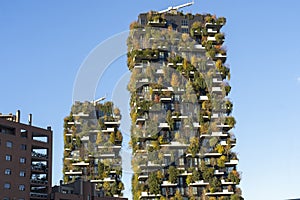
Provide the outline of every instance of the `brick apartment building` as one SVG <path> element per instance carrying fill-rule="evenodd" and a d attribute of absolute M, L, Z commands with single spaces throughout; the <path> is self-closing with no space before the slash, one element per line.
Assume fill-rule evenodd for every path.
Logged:
<path fill-rule="evenodd" d="M 21 200 L 48 199 L 51 190 L 52 168 L 52 131 L 50 126 L 45 129 L 33 126 L 32 125 L 32 116 L 30 113 L 28 124 L 20 123 L 20 111 L 17 111 L 16 115 L 11 114 L 5 115 L 0 114 L 0 163 L 1 161 L 0 170 L 0 200 Z"/>

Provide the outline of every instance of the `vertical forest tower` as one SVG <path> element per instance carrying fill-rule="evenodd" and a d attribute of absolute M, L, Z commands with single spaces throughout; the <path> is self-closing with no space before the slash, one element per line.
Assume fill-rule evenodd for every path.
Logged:
<path fill-rule="evenodd" d="M 163 11 L 157 12 L 153 11 L 140 14 L 137 20 L 130 25 L 131 30 L 128 39 L 128 67 L 131 72 L 131 78 L 127 88 L 131 94 L 130 106 L 132 123 L 131 130 L 131 143 L 133 157 L 132 166 L 134 173 L 132 180 L 132 192 L 134 200 L 143 199 L 195 199 L 200 200 L 229 199 L 242 199 L 240 190 L 237 186 L 240 181 L 240 175 L 237 169 L 238 159 L 236 154 L 231 150 L 236 144 L 235 135 L 230 131 L 235 125 L 235 119 L 231 115 L 233 106 L 228 96 L 231 88 L 228 82 L 230 78 L 230 71 L 226 63 L 226 50 L 223 45 L 225 37 L 220 28 L 226 23 L 226 18 L 209 15 L 193 14 L 179 12 L 176 6 Z"/>
<path fill-rule="evenodd" d="M 87 102 L 76 102 L 72 107 L 70 115 L 64 118 L 64 150 L 63 167 L 64 183 L 72 183 L 79 178 L 83 181 L 89 181 L 93 186 L 97 194 L 92 194 L 96 196 L 122 196 L 122 191 L 124 187 L 121 181 L 122 173 L 121 158 L 119 153 L 121 149 L 123 137 L 119 129 L 120 121 L 121 117 L 119 109 L 115 107 L 112 102 L 100 103 L 96 101 L 91 102 L 85 101 Z"/>

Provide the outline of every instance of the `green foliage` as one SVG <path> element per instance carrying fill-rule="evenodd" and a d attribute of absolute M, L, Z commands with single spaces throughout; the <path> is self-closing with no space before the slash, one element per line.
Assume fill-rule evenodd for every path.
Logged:
<path fill-rule="evenodd" d="M 173 166 L 170 166 L 168 170 L 169 177 L 169 181 L 172 183 L 176 183 L 177 181 L 177 177 L 179 173 L 177 169 Z"/>
<path fill-rule="evenodd" d="M 236 122 L 234 117 L 230 116 L 228 116 L 227 118 L 226 116 L 225 123 L 225 124 L 230 126 L 232 128 L 235 126 Z"/>
<path fill-rule="evenodd" d="M 161 184 L 159 179 L 158 178 L 156 173 L 152 172 L 152 174 L 151 172 L 148 179 L 148 183 L 149 191 L 151 194 L 155 194 L 156 195 L 160 193 L 160 184 Z"/>
<path fill-rule="evenodd" d="M 233 182 L 238 185 L 240 181 L 240 174 L 235 170 L 234 170 L 230 172 L 228 176 L 228 179 L 232 182 Z"/>
<path fill-rule="evenodd" d="M 192 154 L 192 157 L 195 157 L 197 153 L 198 153 L 200 149 L 199 149 L 200 147 L 199 138 L 195 137 L 192 137 L 190 140 L 190 146 L 188 148 L 188 152 Z"/>

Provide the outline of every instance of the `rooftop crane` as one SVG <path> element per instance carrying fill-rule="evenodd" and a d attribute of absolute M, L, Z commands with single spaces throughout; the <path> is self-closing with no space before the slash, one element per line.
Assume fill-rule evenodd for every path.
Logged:
<path fill-rule="evenodd" d="M 106 94 L 105 96 L 100 98 L 96 100 L 92 100 L 91 103 L 93 103 L 95 107 L 97 103 L 106 99 Z"/>
<path fill-rule="evenodd" d="M 194 3 L 194 1 L 187 3 L 173 7 L 174 6 L 171 6 L 164 10 L 159 11 L 158 13 L 165 13 L 171 11 L 175 11 L 181 8 L 193 5 Z"/>

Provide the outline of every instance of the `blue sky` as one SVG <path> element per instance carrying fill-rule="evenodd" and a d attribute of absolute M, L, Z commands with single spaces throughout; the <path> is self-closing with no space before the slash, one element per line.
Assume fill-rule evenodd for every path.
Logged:
<path fill-rule="evenodd" d="M 300 94 L 300 65 L 297 61 L 300 55 L 300 18 L 299 14 L 300 2 L 295 0 L 260 1 L 256 0 L 249 1 L 225 0 L 195 0 L 195 5 L 183 10 L 187 12 L 209 13 L 227 17 L 227 23 L 223 30 L 226 35 L 226 44 L 228 51 L 228 58 L 227 62 L 231 67 L 232 78 L 230 82 L 232 87 L 231 98 L 234 103 L 234 115 L 238 121 L 234 131 L 238 140 L 238 145 L 234 148 L 239 154 L 240 161 L 239 168 L 242 173 L 242 179 L 241 186 L 245 199 L 256 200 L 270 199 L 275 200 L 300 197 L 299 184 L 300 174 L 298 173 L 300 162 L 298 151 L 300 146 L 299 142 Z M 28 113 L 33 113 L 33 124 L 44 127 L 51 125 L 54 131 L 54 163 L 53 184 L 58 184 L 62 177 L 61 173 L 63 148 L 63 118 L 69 113 L 72 102 L 73 85 L 79 69 L 83 61 L 98 44 L 115 34 L 128 30 L 129 23 L 137 19 L 137 15 L 141 12 L 164 9 L 171 5 L 175 5 L 187 2 L 183 0 L 166 1 L 150 0 L 73 1 L 39 1 L 35 0 L 21 1 L 9 1 L 1 0 L 0 5 L 0 83 L 1 87 L 0 112 L 9 113 L 21 109 L 22 121 L 26 122 Z M 116 82 L 128 70 L 123 56 L 112 64 L 101 80 L 95 96 L 101 96 L 106 93 L 108 97 L 112 96 L 110 91 L 116 86 Z M 130 196 L 127 189 L 124 196 Z M 127 96 L 124 92 L 124 103 Z"/>

